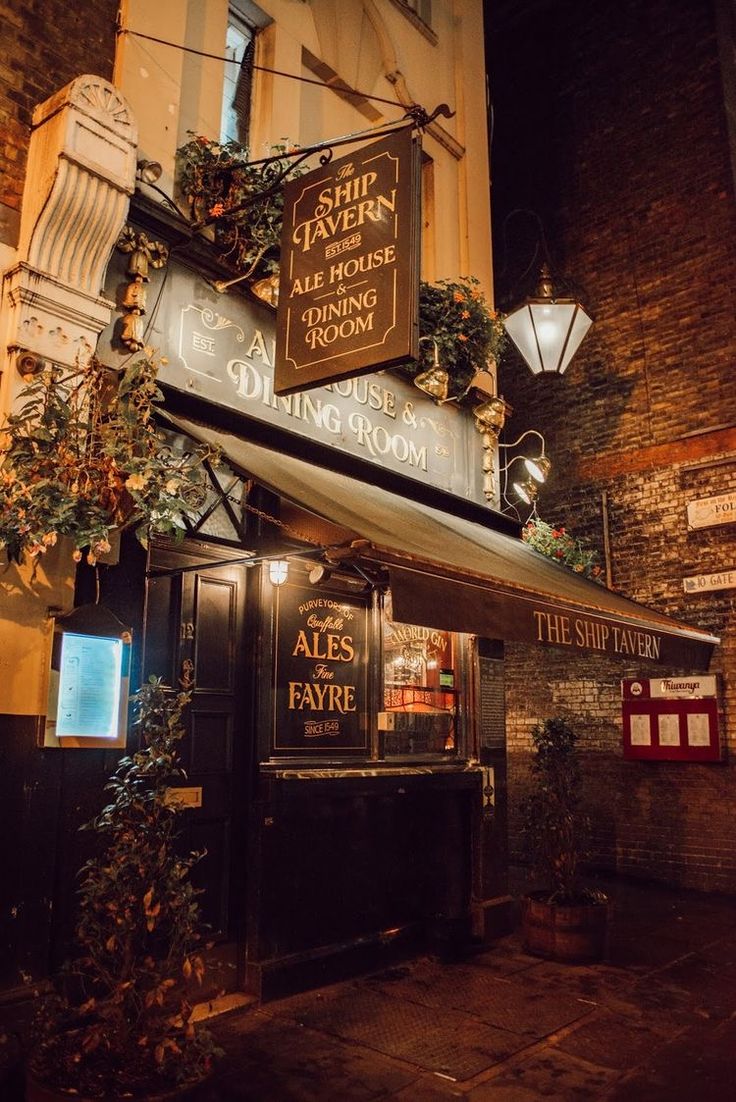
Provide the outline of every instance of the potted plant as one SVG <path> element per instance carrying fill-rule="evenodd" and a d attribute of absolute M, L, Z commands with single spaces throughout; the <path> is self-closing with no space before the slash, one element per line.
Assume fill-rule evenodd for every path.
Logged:
<path fill-rule="evenodd" d="M 191 694 L 166 690 L 159 679 L 153 678 L 133 697 L 141 739 L 140 750 L 121 759 L 107 787 L 111 802 L 83 829 L 93 832 L 101 846 L 80 870 L 79 913 L 75 934 L 78 954 L 65 971 L 58 993 L 43 1007 L 37 1043 L 27 1064 L 27 1102 L 48 1102 L 63 1098 L 108 1100 L 181 1097 L 207 1075 L 215 1050 L 209 1033 L 192 1019 L 192 986 L 202 980 L 201 927 L 197 894 L 188 874 L 202 854 L 181 855 L 177 843 L 182 806 L 170 798 L 169 788 L 183 777 L 175 746 L 184 733 L 180 718 Z"/>
<path fill-rule="evenodd" d="M 211 454 L 204 448 L 179 453 L 167 445 L 154 421 L 155 403 L 163 397 L 156 384 L 157 364 L 153 355 L 145 355 L 117 374 L 94 359 L 74 370 L 53 365 L 27 379 L 16 408 L 0 431 L 0 544 L 9 562 L 19 563 L 26 557 L 36 561 L 61 537 L 70 538 L 74 561 L 80 561 L 86 547 L 90 564 L 110 549 L 109 530 L 134 525 L 143 542 L 151 530 L 174 537 L 184 535 L 186 515 L 203 500 L 202 465 Z"/>
<path fill-rule="evenodd" d="M 565 719 L 554 716 L 532 729 L 533 753 L 530 790 L 522 804 L 523 830 L 531 850 L 535 870 L 547 880 L 547 887 L 523 897 L 521 902 L 522 930 L 525 948 L 532 953 L 561 961 L 586 961 L 599 959 L 605 951 L 609 903 L 604 893 L 581 885 L 579 868 L 588 821 L 582 809 L 582 777 L 577 746 L 577 736 Z"/>

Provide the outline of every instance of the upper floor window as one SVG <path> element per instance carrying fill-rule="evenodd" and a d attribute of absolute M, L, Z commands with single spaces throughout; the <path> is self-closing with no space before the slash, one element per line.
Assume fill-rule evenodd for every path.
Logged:
<path fill-rule="evenodd" d="M 226 56 L 220 136 L 222 142 L 233 140 L 243 145 L 248 145 L 256 29 L 237 9 L 230 7 L 226 39 Z"/>
<path fill-rule="evenodd" d="M 399 8 L 416 27 L 424 33 L 432 41 L 436 41 L 432 28 L 432 0 L 392 0 L 395 6 Z"/>
<path fill-rule="evenodd" d="M 431 26 L 432 20 L 432 0 L 403 0 L 405 6 L 412 10 L 429 26 Z"/>

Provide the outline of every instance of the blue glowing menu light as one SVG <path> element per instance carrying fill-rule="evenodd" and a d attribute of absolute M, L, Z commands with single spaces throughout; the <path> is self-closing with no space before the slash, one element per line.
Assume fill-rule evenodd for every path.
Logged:
<path fill-rule="evenodd" d="M 61 644 L 60 679 L 56 720 L 56 736 L 82 738 L 117 738 L 119 730 L 123 651 L 123 643 L 121 638 L 86 635 L 64 632 Z"/>

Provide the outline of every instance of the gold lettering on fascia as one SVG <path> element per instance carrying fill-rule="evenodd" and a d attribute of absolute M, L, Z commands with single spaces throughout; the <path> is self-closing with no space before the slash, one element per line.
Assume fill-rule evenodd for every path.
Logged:
<path fill-rule="evenodd" d="M 315 392 L 299 392 L 286 396 L 276 396 L 273 392 L 272 379 L 258 370 L 255 365 L 244 359 L 231 359 L 226 366 L 226 373 L 241 400 L 262 405 L 296 420 L 308 423 L 337 439 L 347 430 L 354 436 L 357 444 L 373 458 L 391 457 L 398 462 L 423 472 L 428 472 L 428 444 L 419 444 L 402 432 L 390 431 L 367 414 L 357 411 L 350 413 L 345 423 L 338 407 Z M 392 391 L 364 378 L 355 378 L 325 386 L 322 390 L 351 398 L 358 404 L 394 421 L 397 417 L 396 396 Z M 412 401 L 405 401 L 400 424 L 412 430 L 418 428 Z M 261 342 L 252 341 L 251 347 L 266 347 L 261 335 Z"/>
<path fill-rule="evenodd" d="M 649 632 L 570 615 L 534 610 L 533 614 L 536 628 L 536 641 L 558 646 L 566 646 L 658 660 L 661 652 L 661 636 Z"/>

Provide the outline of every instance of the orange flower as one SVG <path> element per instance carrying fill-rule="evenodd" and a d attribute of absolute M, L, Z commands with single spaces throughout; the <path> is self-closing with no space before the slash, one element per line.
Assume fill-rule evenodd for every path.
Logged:
<path fill-rule="evenodd" d="M 458 340 L 464 342 L 468 341 L 468 337 L 464 334 L 459 332 L 458 336 Z"/>
<path fill-rule="evenodd" d="M 455 291 L 453 295 L 454 302 L 460 303 L 466 301 L 465 295 L 459 291 Z"/>
<path fill-rule="evenodd" d="M 223 202 L 216 202 L 209 210 L 209 215 L 212 217 L 220 217 L 224 213 L 225 209 Z"/>
<path fill-rule="evenodd" d="M 460 315 L 462 319 L 467 319 L 471 316 L 470 315 L 469 311 L 465 310 L 463 310 Z"/>

